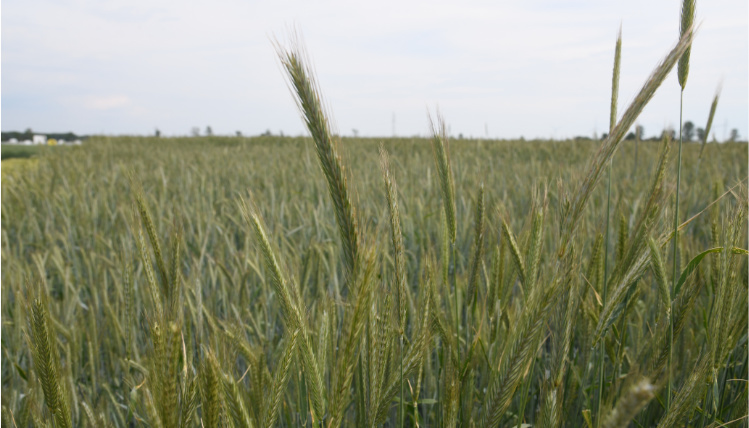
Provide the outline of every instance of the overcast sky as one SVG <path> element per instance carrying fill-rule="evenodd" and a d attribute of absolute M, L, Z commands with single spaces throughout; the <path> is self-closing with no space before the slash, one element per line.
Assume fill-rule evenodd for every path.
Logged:
<path fill-rule="evenodd" d="M 614 0 L 444 2 L 438 1 L 327 1 L 59 0 L 3 0 L 1 15 L 1 130 L 120 134 L 152 134 L 157 127 L 165 135 L 188 135 L 192 127 L 211 126 L 215 134 L 258 134 L 267 130 L 294 135 L 305 133 L 270 40 L 287 41 L 290 27 L 300 30 L 339 132 L 345 135 L 386 136 L 407 136 L 428 133 L 427 110 L 439 106 L 454 135 L 500 138 L 561 138 L 607 132 L 615 39 L 621 23 L 623 38 L 619 112 L 623 112 L 652 70 L 678 39 L 680 2 L 676 0 Z M 704 128 L 714 93 L 722 81 L 722 92 L 713 128 L 714 135 L 721 141 L 736 127 L 743 139 L 748 133 L 749 66 L 747 0 L 697 0 L 697 21 L 702 24 L 692 50 L 690 74 L 684 96 L 685 118 Z M 674 70 L 639 119 L 649 137 L 666 127 L 678 128 L 679 88 Z"/>

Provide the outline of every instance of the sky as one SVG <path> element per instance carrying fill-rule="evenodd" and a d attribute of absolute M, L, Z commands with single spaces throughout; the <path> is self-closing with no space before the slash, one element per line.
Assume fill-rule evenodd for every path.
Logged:
<path fill-rule="evenodd" d="M 256 135 L 269 130 L 274 134 L 307 135 L 273 47 L 273 39 L 286 46 L 293 30 L 301 34 L 338 134 L 374 137 L 428 135 L 428 113 L 439 107 L 452 134 L 486 138 L 567 138 L 607 133 L 615 39 L 621 25 L 623 44 L 618 112 L 622 113 L 659 62 L 679 39 L 679 0 L 465 1 L 461 2 L 386 0 L 363 2 L 339 1 L 153 0 L 3 0 L 0 15 L 0 126 L 3 131 L 32 129 L 38 132 L 74 132 L 78 134 L 153 134 L 157 128 L 166 136 L 189 135 L 193 127 L 223 135 Z M 697 0 L 698 33 L 692 49 L 689 78 L 684 93 L 684 119 L 704 128 L 716 89 L 723 87 L 711 135 L 723 141 L 735 127 L 743 140 L 749 135 L 749 11 L 746 0 Z M 638 119 L 648 137 L 679 126 L 679 84 L 674 70 Z"/>

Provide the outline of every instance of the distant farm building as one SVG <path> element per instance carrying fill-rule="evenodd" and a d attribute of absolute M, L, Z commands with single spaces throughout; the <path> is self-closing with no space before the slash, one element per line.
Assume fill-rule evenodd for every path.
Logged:
<path fill-rule="evenodd" d="M 82 145 L 82 140 L 77 138 L 73 133 L 67 134 L 73 138 L 67 140 L 63 138 L 53 138 L 58 135 L 53 134 L 48 139 L 48 135 L 38 134 L 33 135 L 30 140 L 28 137 L 24 138 L 22 133 L 20 137 L 9 137 L 5 134 L 2 138 L 7 138 L 2 140 L 2 144 L 27 145 L 47 145 L 51 146 L 58 145 Z"/>

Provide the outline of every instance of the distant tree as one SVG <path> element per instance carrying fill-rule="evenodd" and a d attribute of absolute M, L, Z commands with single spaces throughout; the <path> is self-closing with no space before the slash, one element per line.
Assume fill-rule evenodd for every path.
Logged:
<path fill-rule="evenodd" d="M 462 140 L 464 138 L 462 133 L 459 133 L 458 138 L 458 139 Z"/>
<path fill-rule="evenodd" d="M 356 129 L 352 129 L 352 131 L 354 138 L 357 138 L 358 136 L 358 132 L 360 132 Z"/>
<path fill-rule="evenodd" d="M 262 136 L 272 136 L 272 132 L 270 130 L 266 130 L 265 132 L 260 135 Z"/>
<path fill-rule="evenodd" d="M 729 141 L 734 142 L 738 140 L 739 138 L 739 134 L 738 129 L 735 128 L 731 130 L 730 137 Z"/>
<path fill-rule="evenodd" d="M 695 128 L 694 124 L 690 121 L 688 121 L 683 124 L 682 133 L 683 140 L 688 142 L 692 140 L 694 136 Z"/>
<path fill-rule="evenodd" d="M 608 136 L 608 134 L 607 133 L 603 133 L 601 137 L 602 140 L 605 140 Z"/>
<path fill-rule="evenodd" d="M 212 136 L 213 134 L 213 132 L 211 126 L 206 126 L 205 133 L 208 136 Z"/>
<path fill-rule="evenodd" d="M 161 133 L 159 129 L 157 128 L 155 131 L 155 137 L 158 138 L 160 137 Z"/>
<path fill-rule="evenodd" d="M 200 134 L 200 129 L 197 127 L 192 127 L 191 131 L 191 135 L 194 137 L 198 137 Z"/>
<path fill-rule="evenodd" d="M 241 131 L 237 130 L 236 132 L 236 136 L 238 137 L 242 137 L 242 135 Z"/>
<path fill-rule="evenodd" d="M 674 139 L 675 137 L 675 131 L 671 129 L 667 129 L 663 130 L 659 139 L 657 140 L 662 140 L 662 139 L 667 137 L 671 139 Z"/>
<path fill-rule="evenodd" d="M 625 138 L 627 140 L 634 140 L 636 139 L 636 135 L 635 132 L 631 132 L 627 134 Z"/>
<path fill-rule="evenodd" d="M 698 142 L 700 142 L 705 141 L 706 137 L 705 133 L 705 129 L 697 127 L 696 132 Z"/>

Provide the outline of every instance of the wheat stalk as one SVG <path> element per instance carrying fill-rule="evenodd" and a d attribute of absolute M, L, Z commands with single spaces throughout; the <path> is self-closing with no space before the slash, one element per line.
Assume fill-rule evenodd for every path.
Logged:
<path fill-rule="evenodd" d="M 679 58 L 678 65 L 678 80 L 681 88 L 680 95 L 680 113 L 679 146 L 677 162 L 677 177 L 673 229 L 673 273 L 672 277 L 675 284 L 677 271 L 677 250 L 679 239 L 678 233 L 679 217 L 679 207 L 682 159 L 683 131 L 683 95 L 689 71 L 689 62 L 691 50 L 691 44 Z M 682 39 L 691 35 L 693 31 L 695 12 L 695 0 L 683 0 L 681 9 L 680 36 Z M 666 406 L 667 412 L 670 407 L 672 392 L 672 365 L 673 331 L 673 323 L 672 323 L 669 349 L 668 370 L 669 376 L 667 390 L 667 402 Z"/>

